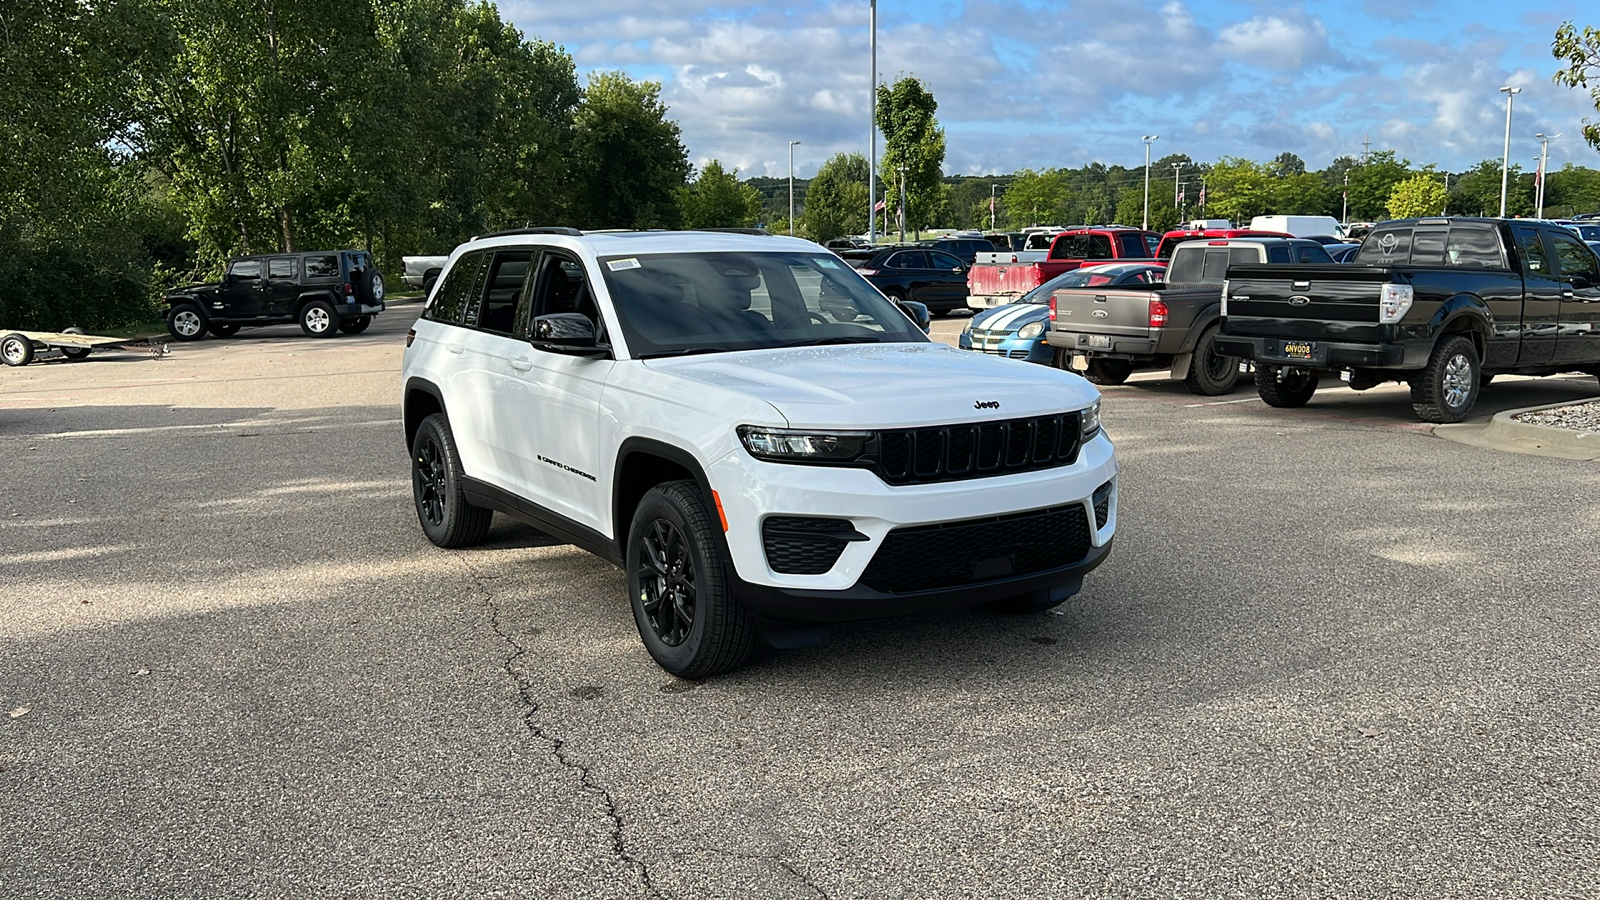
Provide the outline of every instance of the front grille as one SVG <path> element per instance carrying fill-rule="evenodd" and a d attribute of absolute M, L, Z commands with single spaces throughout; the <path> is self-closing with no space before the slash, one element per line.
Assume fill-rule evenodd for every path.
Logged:
<path fill-rule="evenodd" d="M 1030 351 L 1026 350 L 1012 350 L 1007 353 L 1009 358 L 1016 359 L 1025 359 L 1030 355 Z"/>
<path fill-rule="evenodd" d="M 861 578 L 863 584 L 879 592 L 895 594 L 979 584 L 1060 568 L 1082 561 L 1092 548 L 1085 506 L 1080 502 L 1055 508 L 992 518 L 895 529 L 888 534 Z"/>
<path fill-rule="evenodd" d="M 805 575 L 824 574 L 831 570 L 848 543 L 853 540 L 866 540 L 865 536 L 855 532 L 850 522 L 844 519 L 816 517 L 781 517 L 773 516 L 763 521 L 763 544 L 769 567 L 778 574 Z"/>
<path fill-rule="evenodd" d="M 974 328 L 971 333 L 972 347 L 976 349 L 991 352 L 997 351 L 1001 344 L 1015 336 L 1013 332 L 998 330 L 987 330 Z"/>
<path fill-rule="evenodd" d="M 1076 461 L 1081 441 L 1081 424 L 1077 411 L 1044 416 L 916 429 L 877 431 L 862 459 L 856 463 L 871 468 L 888 484 L 899 485 L 941 482 L 1015 473 L 1069 465 Z"/>

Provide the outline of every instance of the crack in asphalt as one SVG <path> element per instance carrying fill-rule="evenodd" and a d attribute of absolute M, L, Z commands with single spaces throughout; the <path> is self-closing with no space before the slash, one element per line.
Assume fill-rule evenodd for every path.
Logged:
<path fill-rule="evenodd" d="M 605 814 L 610 823 L 611 848 L 616 857 L 638 871 L 643 887 L 657 900 L 667 900 L 665 896 L 654 883 L 648 864 L 629 853 L 624 840 L 624 824 L 615 798 L 610 791 L 596 782 L 590 769 L 567 754 L 565 740 L 548 732 L 534 719 L 541 709 L 528 680 L 516 670 L 515 663 L 528 652 L 501 623 L 493 594 L 484 585 L 481 577 L 475 577 L 493 631 L 513 649 L 504 661 L 503 668 L 516 684 L 520 696 L 527 709 L 522 721 L 529 732 L 551 746 L 553 757 L 563 766 L 577 773 L 582 787 L 603 800 Z"/>

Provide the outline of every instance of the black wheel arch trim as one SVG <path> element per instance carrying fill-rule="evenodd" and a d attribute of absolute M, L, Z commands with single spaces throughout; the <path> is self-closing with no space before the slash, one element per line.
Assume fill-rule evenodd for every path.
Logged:
<path fill-rule="evenodd" d="M 628 529 L 632 519 L 632 509 L 624 510 L 623 474 L 630 457 L 643 454 L 661 458 L 686 470 L 699 489 L 718 521 L 715 537 L 730 578 L 736 575 L 725 532 L 721 528 L 721 514 L 715 509 L 716 503 L 712 487 L 701 463 L 688 450 L 653 438 L 634 436 L 622 440 L 614 463 L 610 504 L 616 547 L 624 555 Z"/>
<path fill-rule="evenodd" d="M 422 393 L 432 398 L 437 412 L 445 415 L 447 422 L 449 417 L 445 407 L 442 391 L 433 383 L 426 379 L 413 376 L 405 384 L 402 397 L 402 419 L 404 428 L 407 452 L 409 452 L 421 423 L 428 413 L 412 415 L 412 398 L 415 393 Z"/>

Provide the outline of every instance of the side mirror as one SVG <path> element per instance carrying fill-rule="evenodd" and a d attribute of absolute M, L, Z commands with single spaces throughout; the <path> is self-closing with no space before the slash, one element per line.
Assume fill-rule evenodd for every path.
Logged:
<path fill-rule="evenodd" d="M 539 348 L 553 352 L 598 357 L 609 355 L 610 348 L 598 343 L 594 322 L 584 315 L 579 313 L 554 313 L 536 317 L 533 322 L 532 343 Z"/>
<path fill-rule="evenodd" d="M 1586 275 L 1572 275 L 1569 279 L 1572 288 L 1576 290 L 1582 290 L 1590 288 L 1594 285 Z"/>
<path fill-rule="evenodd" d="M 931 329 L 931 315 L 926 305 L 917 301 L 893 299 L 893 303 L 905 314 L 925 333 L 929 333 Z"/>

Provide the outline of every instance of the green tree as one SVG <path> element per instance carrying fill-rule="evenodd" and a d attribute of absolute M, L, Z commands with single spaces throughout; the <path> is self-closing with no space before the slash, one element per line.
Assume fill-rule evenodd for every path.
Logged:
<path fill-rule="evenodd" d="M 1557 71 L 1553 77 L 1554 82 L 1576 89 L 1587 89 L 1591 100 L 1600 110 L 1600 30 L 1588 25 L 1579 31 L 1569 19 L 1557 29 L 1552 46 L 1552 53 L 1565 67 Z M 1600 151 L 1600 125 L 1585 117 L 1581 132 L 1590 145 Z M 1595 82 L 1591 88 L 1591 79 Z"/>
<path fill-rule="evenodd" d="M 1239 157 L 1223 157 L 1211 166 L 1206 182 L 1207 198 L 1206 217 L 1226 218 L 1238 223 L 1247 224 L 1254 216 L 1270 213 L 1273 204 L 1271 175 L 1265 166 Z"/>
<path fill-rule="evenodd" d="M 594 74 L 585 88 L 575 118 L 575 158 L 581 186 L 581 221 L 591 228 L 647 228 L 676 226 L 680 221 L 679 196 L 690 169 L 678 124 L 666 117 L 667 107 L 659 100 L 660 84 L 653 82 L 636 83 L 620 72 Z"/>
<path fill-rule="evenodd" d="M 1584 167 L 1580 167 L 1568 162 L 1558 170 L 1548 174 L 1546 189 L 1546 215 L 1563 216 L 1600 211 L 1600 172 Z"/>
<path fill-rule="evenodd" d="M 1390 218 L 1413 218 L 1442 214 L 1446 207 L 1448 192 L 1438 178 L 1428 173 L 1415 175 L 1396 184 L 1386 205 Z"/>
<path fill-rule="evenodd" d="M 1502 176 L 1502 161 L 1498 159 L 1485 159 L 1455 180 L 1449 191 L 1449 211 L 1455 215 L 1498 216 Z M 1528 216 L 1534 212 L 1534 201 L 1530 183 L 1522 179 L 1520 167 L 1512 164 L 1507 179 L 1507 216 Z"/>
<path fill-rule="evenodd" d="M 936 118 L 937 102 L 924 85 L 915 77 L 904 77 L 893 85 L 877 85 L 877 123 L 886 143 L 879 174 L 888 189 L 890 211 L 898 210 L 898 190 L 903 184 L 906 206 L 906 229 L 919 231 L 933 224 L 944 198 L 941 190 L 942 168 L 945 152 L 945 135 Z"/>
<path fill-rule="evenodd" d="M 1070 195 L 1065 174 L 1059 169 L 1034 170 L 1026 169 L 1016 172 L 1004 195 L 1003 202 L 1007 223 L 1014 229 L 1045 224 L 1066 224 L 1066 205 Z"/>
<path fill-rule="evenodd" d="M 1306 174 L 1306 165 L 1300 157 L 1290 151 L 1284 151 L 1272 160 L 1266 167 L 1270 174 L 1275 177 L 1281 178 Z"/>
<path fill-rule="evenodd" d="M 763 204 L 761 192 L 754 187 L 737 180 L 737 170 L 730 172 L 724 170 L 719 160 L 713 159 L 707 163 L 693 183 L 683 189 L 680 201 L 684 226 L 688 228 L 731 227 L 747 227 L 756 225 L 762 218 Z"/>
<path fill-rule="evenodd" d="M 806 236 L 819 243 L 846 235 L 864 233 L 867 229 L 867 202 L 869 166 L 864 154 L 836 154 L 825 162 L 808 184 L 801 228 Z"/>
<path fill-rule="evenodd" d="M 1384 150 L 1369 154 L 1366 163 L 1349 171 L 1349 213 L 1352 218 L 1360 220 L 1376 220 L 1384 215 L 1389 197 L 1395 185 L 1412 176 L 1409 160 L 1397 159 L 1394 151 Z"/>

